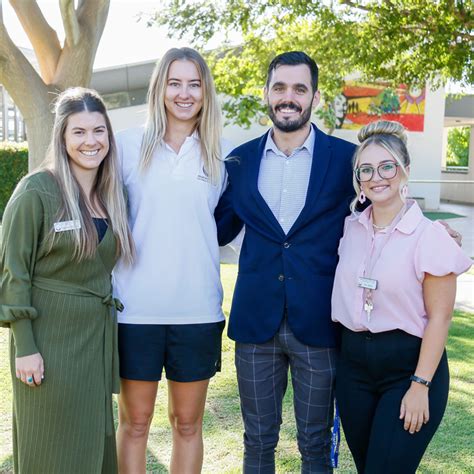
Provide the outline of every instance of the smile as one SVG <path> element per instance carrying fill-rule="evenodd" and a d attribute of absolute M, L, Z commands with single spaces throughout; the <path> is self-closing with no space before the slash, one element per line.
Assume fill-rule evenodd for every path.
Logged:
<path fill-rule="evenodd" d="M 381 192 L 391 187 L 388 185 L 378 185 L 370 188 L 370 190 L 377 193 L 377 192 Z"/>
<path fill-rule="evenodd" d="M 298 113 L 302 111 L 301 107 L 293 103 L 281 103 L 275 107 L 275 110 L 282 113 L 287 114 L 293 114 Z"/>
<path fill-rule="evenodd" d="M 93 150 L 87 151 L 85 150 L 79 151 L 86 156 L 91 157 L 97 155 L 99 152 L 98 148 L 97 150 Z"/>
<path fill-rule="evenodd" d="M 191 107 L 192 107 L 193 104 L 191 103 L 181 103 L 175 102 L 176 105 L 180 108 L 187 109 Z"/>

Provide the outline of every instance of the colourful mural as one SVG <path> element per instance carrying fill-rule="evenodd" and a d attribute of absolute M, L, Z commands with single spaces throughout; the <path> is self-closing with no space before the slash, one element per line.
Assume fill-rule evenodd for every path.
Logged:
<path fill-rule="evenodd" d="M 394 88 L 382 83 L 365 84 L 352 81 L 347 81 L 341 93 L 335 98 L 334 107 L 336 118 L 336 128 L 349 129 L 358 129 L 366 124 L 379 119 L 394 120 L 404 125 L 408 130 L 422 132 L 424 127 L 425 90 L 404 85 Z"/>

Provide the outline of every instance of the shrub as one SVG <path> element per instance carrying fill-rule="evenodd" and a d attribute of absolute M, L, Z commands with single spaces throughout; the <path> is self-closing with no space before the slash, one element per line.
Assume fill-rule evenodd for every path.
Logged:
<path fill-rule="evenodd" d="M 469 156 L 469 144 L 471 127 L 456 127 L 450 129 L 448 133 L 447 162 L 447 166 L 468 166 Z"/>
<path fill-rule="evenodd" d="M 7 143 L 0 143 L 0 222 L 5 208 L 5 207 L 15 187 L 21 178 L 28 173 L 28 149 L 26 143 Z"/>

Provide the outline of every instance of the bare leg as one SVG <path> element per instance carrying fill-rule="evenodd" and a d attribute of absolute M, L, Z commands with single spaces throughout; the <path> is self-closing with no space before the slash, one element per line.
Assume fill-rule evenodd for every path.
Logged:
<path fill-rule="evenodd" d="M 150 425 L 153 417 L 154 407 L 158 386 L 158 382 L 138 381 L 125 379 L 121 379 L 121 391 L 119 397 L 119 423 L 117 433 L 118 465 L 120 474 L 145 474 L 146 470 L 146 448 Z"/>
<path fill-rule="evenodd" d="M 172 381 L 168 381 L 169 393 L 168 411 L 173 434 L 173 445 L 170 469 L 171 474 L 191 474 L 200 473 L 202 468 L 203 454 L 202 423 L 209 380 L 190 382 L 185 383 Z"/>

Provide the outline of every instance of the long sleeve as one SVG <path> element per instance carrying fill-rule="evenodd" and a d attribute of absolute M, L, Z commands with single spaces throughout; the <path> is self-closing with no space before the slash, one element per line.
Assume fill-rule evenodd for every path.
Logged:
<path fill-rule="evenodd" d="M 38 352 L 34 338 L 31 321 L 37 317 L 37 311 L 32 305 L 31 300 L 32 276 L 36 260 L 44 213 L 42 202 L 37 190 L 29 188 L 28 181 L 24 180 L 16 189 L 7 206 L 3 217 L 2 240 L 0 255 L 1 283 L 0 298 L 0 324 L 11 327 L 14 336 L 17 358 Z"/>
<path fill-rule="evenodd" d="M 219 245 L 222 246 L 226 245 L 232 241 L 239 233 L 243 227 L 243 223 L 234 211 L 232 203 L 232 187 L 230 181 L 227 188 L 221 197 L 215 210 L 214 215 L 216 221 Z"/>

